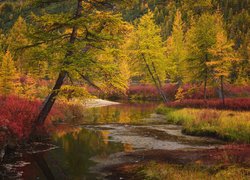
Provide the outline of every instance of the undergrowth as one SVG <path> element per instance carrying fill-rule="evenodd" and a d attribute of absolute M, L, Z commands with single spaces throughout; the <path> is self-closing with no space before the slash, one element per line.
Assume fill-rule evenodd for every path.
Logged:
<path fill-rule="evenodd" d="M 157 108 L 157 113 L 165 115 L 168 123 L 180 125 L 183 125 L 183 132 L 190 135 L 207 136 L 215 137 L 224 140 L 245 143 L 250 143 L 250 112 L 246 111 L 234 111 L 226 110 L 204 109 L 196 109 L 188 108 L 178 109 L 170 108 L 163 106 Z"/>
<path fill-rule="evenodd" d="M 176 165 L 164 164 L 152 162 L 151 162 L 141 167 L 139 173 L 144 176 L 146 180 L 165 180 L 169 179 L 174 180 L 192 180 L 196 179 L 213 180 L 246 180 L 250 178 L 250 170 L 248 169 L 236 166 L 225 167 L 221 166 L 215 167 L 205 167 L 194 165 L 184 166 L 186 165 Z"/>

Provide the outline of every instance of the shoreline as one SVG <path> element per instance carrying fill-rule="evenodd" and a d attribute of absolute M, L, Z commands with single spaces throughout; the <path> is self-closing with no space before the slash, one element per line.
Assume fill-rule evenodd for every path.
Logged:
<path fill-rule="evenodd" d="M 83 106 L 86 108 L 90 108 L 103 107 L 105 106 L 118 105 L 122 103 L 107 100 L 101 99 L 87 99 L 86 102 L 83 103 Z"/>

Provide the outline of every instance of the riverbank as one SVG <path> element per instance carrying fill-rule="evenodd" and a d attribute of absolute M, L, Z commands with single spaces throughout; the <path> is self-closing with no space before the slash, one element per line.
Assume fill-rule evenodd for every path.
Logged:
<path fill-rule="evenodd" d="M 122 99 L 126 100 L 147 101 L 160 101 L 161 97 L 156 87 L 152 84 L 138 84 L 136 85 L 130 85 L 127 90 L 126 94 L 124 95 L 113 93 L 108 95 L 103 93 L 101 93 L 97 90 L 93 88 L 88 88 L 89 92 L 97 97 L 105 97 L 109 99 Z M 224 95 L 229 101 L 229 105 L 233 105 L 242 100 L 243 99 L 250 99 L 250 85 L 235 85 L 225 84 Z M 185 84 L 180 88 L 182 89 L 181 93 L 181 97 L 186 100 L 195 100 L 196 102 L 200 100 L 204 104 L 204 94 L 202 85 L 194 84 Z M 162 90 L 169 101 L 173 101 L 176 100 L 176 95 L 178 91 L 179 86 L 174 83 L 163 84 Z M 211 86 L 207 86 L 207 100 L 217 101 L 221 103 L 220 96 L 217 87 Z M 245 107 L 243 103 L 241 107 Z"/>
<path fill-rule="evenodd" d="M 249 179 L 250 175 L 249 167 L 250 167 L 250 145 L 226 145 L 219 148 L 204 150 L 195 150 L 191 151 L 183 150 L 153 150 L 143 151 L 127 154 L 123 159 L 134 159 L 128 162 L 106 168 L 106 171 L 113 171 L 112 175 L 108 175 L 108 179 L 116 179 L 119 177 L 130 180 L 151 179 L 159 180 L 164 179 L 182 180 L 205 179 L 217 180 L 218 179 L 233 179 L 242 180 Z"/>
<path fill-rule="evenodd" d="M 19 96 L 10 96 L 4 97 L 0 96 L 0 105 L 5 108 L 0 108 L 0 163 L 5 155 L 5 149 L 11 148 L 16 148 L 20 144 L 25 144 L 25 142 L 29 140 L 32 129 L 38 115 L 39 109 L 42 105 L 42 101 L 38 100 L 33 100 L 17 97 Z M 56 129 L 54 125 L 57 123 L 63 123 L 67 121 L 74 121 L 75 119 L 84 120 L 84 109 L 96 107 L 100 107 L 119 104 L 120 103 L 99 99 L 88 99 L 84 101 L 78 101 L 80 100 L 66 102 L 58 101 L 52 109 L 44 125 L 38 128 L 38 135 L 44 136 L 46 137 L 50 134 Z"/>
<path fill-rule="evenodd" d="M 165 115 L 167 123 L 181 125 L 183 126 L 183 132 L 190 135 L 205 136 L 213 137 L 221 139 L 227 141 L 241 143 L 250 143 L 250 111 L 233 111 L 225 110 L 203 109 L 199 109 L 185 108 L 181 109 L 171 108 L 163 106 L 157 107 L 157 113 Z"/>
<path fill-rule="evenodd" d="M 63 117 L 54 111 L 54 115 L 58 114 L 63 118 L 60 122 L 51 118 L 52 123 L 47 125 L 54 128 L 49 129 L 51 136 L 43 142 L 35 142 L 37 148 L 34 152 L 34 144 L 27 144 L 18 151 L 19 157 L 11 161 L 9 157 L 14 157 L 13 153 L 6 156 L 1 167 L 3 168 L 2 172 L 18 174 L 23 171 L 22 177 L 42 178 L 51 174 L 57 179 L 74 179 L 72 178 L 90 179 L 98 176 L 101 179 L 116 179 L 120 177 L 124 179 L 153 179 L 165 179 L 169 176 L 164 171 L 170 172 L 174 175 L 182 174 L 183 176 L 193 173 L 195 179 L 200 174 L 204 177 L 211 172 L 220 171 L 224 169 L 226 173 L 242 173 L 246 177 L 245 169 L 249 170 L 250 154 L 250 149 L 248 145 L 235 145 L 235 147 L 224 146 L 225 142 L 220 141 L 213 138 L 189 136 L 182 133 L 182 126 L 169 124 L 167 115 L 154 114 L 159 104 L 125 104 L 115 105 L 105 101 L 96 100 L 91 104 L 105 105 L 113 105 L 108 107 L 88 108 L 83 108 L 84 104 L 72 103 L 69 106 L 57 104 L 57 108 L 63 113 Z M 224 116 L 237 117 L 236 120 L 241 119 L 246 115 L 239 116 L 235 110 Z M 25 162 L 25 167 L 17 167 L 16 162 Z M 44 161 L 47 168 L 38 164 Z M 8 177 L 10 174 L 0 174 L 3 177 Z M 200 117 L 206 117 L 205 113 L 201 113 Z M 211 177 L 218 176 L 217 173 L 213 173 Z M 9 165 L 15 169 L 9 170 Z M 189 118 L 186 113 L 182 116 Z M 40 165 L 34 168 L 34 164 Z M 81 114 L 84 116 L 79 120 Z M 68 115 L 64 116 L 67 110 Z M 209 111 L 209 115 L 214 114 Z M 200 113 L 194 112 L 195 115 Z M 235 165 L 237 169 L 233 169 Z M 214 115 L 211 117 L 218 117 Z M 160 176 L 154 176 L 160 174 Z"/>
<path fill-rule="evenodd" d="M 85 108 L 93 108 L 106 106 L 115 105 L 121 104 L 120 103 L 112 101 L 100 99 L 87 99 L 83 105 Z"/>

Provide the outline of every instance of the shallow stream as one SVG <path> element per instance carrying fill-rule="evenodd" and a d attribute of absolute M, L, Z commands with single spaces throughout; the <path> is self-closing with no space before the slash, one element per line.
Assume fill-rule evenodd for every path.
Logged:
<path fill-rule="evenodd" d="M 141 161 L 139 160 L 129 159 L 123 158 L 125 154 L 141 150 L 185 150 L 190 151 L 198 149 L 211 148 L 218 146 L 223 142 L 214 139 L 189 136 L 182 134 L 180 126 L 170 125 L 166 124 L 163 116 L 153 113 L 158 104 L 122 104 L 88 109 L 84 121 L 79 121 L 68 124 L 61 125 L 60 130 L 53 134 L 51 150 L 34 154 L 33 152 L 23 154 L 16 164 L 9 165 L 9 168 L 19 172 L 20 179 L 45 179 L 54 176 L 55 179 L 103 179 L 107 172 L 103 174 L 102 169 L 106 167 L 128 161 Z"/>

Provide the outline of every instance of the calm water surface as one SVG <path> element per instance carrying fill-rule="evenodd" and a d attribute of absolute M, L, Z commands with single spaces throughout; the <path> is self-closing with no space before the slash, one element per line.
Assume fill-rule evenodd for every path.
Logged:
<path fill-rule="evenodd" d="M 30 162 L 31 164 L 23 168 L 24 173 L 23 175 L 24 179 L 45 179 L 44 171 L 40 170 L 47 166 L 52 172 L 56 179 L 98 179 L 98 174 L 90 172 L 90 168 L 97 163 L 90 159 L 93 157 L 105 158 L 114 153 L 126 151 L 132 151 L 133 149 L 132 145 L 117 141 L 112 141 L 110 134 L 109 128 L 91 127 L 89 124 L 139 124 L 143 122 L 143 119 L 147 120 L 154 111 L 158 104 L 122 104 L 119 105 L 87 109 L 85 120 L 83 121 L 72 122 L 72 124 L 80 124 L 79 126 L 70 127 L 66 125 L 53 135 L 53 143 L 57 145 L 58 148 L 44 153 L 40 153 L 38 158 L 31 155 L 25 155 L 24 161 Z M 87 126 L 82 124 L 88 124 Z"/>
<path fill-rule="evenodd" d="M 56 149 L 36 154 L 24 154 L 23 161 L 31 163 L 22 168 L 24 179 L 44 179 L 52 174 L 57 179 L 104 179 L 95 167 L 102 165 L 109 165 L 119 160 L 116 155 L 118 154 L 140 150 L 159 149 L 175 150 L 178 149 L 207 148 L 219 142 L 210 139 L 187 136 L 182 134 L 180 126 L 168 125 L 164 124 L 164 117 L 154 114 L 155 109 L 159 104 L 122 104 L 111 106 L 95 108 L 86 110 L 84 120 L 75 120 L 69 125 L 61 125 L 53 136 L 53 142 L 57 147 Z"/>

